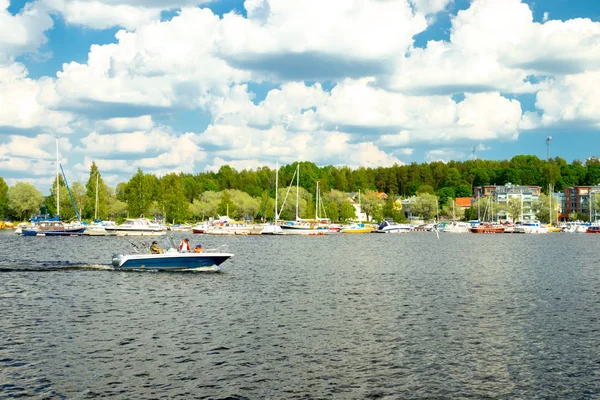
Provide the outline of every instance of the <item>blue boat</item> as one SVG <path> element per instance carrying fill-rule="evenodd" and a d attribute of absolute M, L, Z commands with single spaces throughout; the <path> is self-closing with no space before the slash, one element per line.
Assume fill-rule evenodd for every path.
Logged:
<path fill-rule="evenodd" d="M 217 267 L 234 255 L 227 253 L 181 253 L 176 251 L 159 254 L 147 254 L 117 255 L 113 256 L 112 263 L 115 268 L 126 270 L 160 270 L 173 271 L 196 270 L 206 270 Z"/>
<path fill-rule="evenodd" d="M 67 227 L 61 222 L 57 220 L 43 220 L 38 222 L 31 228 L 21 230 L 23 236 L 77 236 L 82 235 L 86 227 L 85 226 Z"/>

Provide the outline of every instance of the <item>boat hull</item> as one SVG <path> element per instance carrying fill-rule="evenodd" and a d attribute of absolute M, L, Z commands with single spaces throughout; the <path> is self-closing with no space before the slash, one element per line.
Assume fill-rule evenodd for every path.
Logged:
<path fill-rule="evenodd" d="M 491 234 L 504 233 L 504 228 L 500 227 L 475 227 L 470 229 L 472 233 L 485 234 Z"/>
<path fill-rule="evenodd" d="M 39 230 L 35 229 L 29 230 L 22 230 L 22 235 L 25 236 L 77 236 L 82 235 L 85 230 L 85 227 L 76 229 L 52 230 Z"/>
<path fill-rule="evenodd" d="M 120 256 L 113 257 L 113 266 L 122 270 L 151 270 L 172 271 L 199 270 L 212 267 L 217 267 L 228 259 L 234 254 L 224 253 L 166 253 L 164 254 L 140 254 Z"/>

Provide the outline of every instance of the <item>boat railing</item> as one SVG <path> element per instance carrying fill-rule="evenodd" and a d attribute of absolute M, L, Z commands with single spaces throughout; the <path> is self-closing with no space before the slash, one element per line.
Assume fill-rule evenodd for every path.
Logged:
<path fill-rule="evenodd" d="M 210 253 L 219 253 L 224 251 L 228 246 L 227 244 L 223 244 L 215 248 L 205 249 L 204 248 L 203 252 Z"/>

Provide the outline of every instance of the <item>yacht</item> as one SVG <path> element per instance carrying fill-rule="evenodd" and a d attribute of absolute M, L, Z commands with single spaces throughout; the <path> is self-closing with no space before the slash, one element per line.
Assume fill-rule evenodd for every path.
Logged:
<path fill-rule="evenodd" d="M 104 226 L 105 229 L 108 234 L 115 234 L 118 236 L 152 236 L 165 235 L 166 231 L 157 223 L 153 222 L 146 218 L 137 218 L 135 219 L 128 219 L 120 225 L 110 226 Z"/>
<path fill-rule="evenodd" d="M 388 220 L 384 220 L 378 227 L 374 232 L 381 233 L 408 233 L 412 230 L 412 226 L 407 224 L 400 224 L 393 221 Z"/>
<path fill-rule="evenodd" d="M 534 234 L 548 233 L 548 228 L 541 225 L 539 221 L 532 221 L 530 222 L 524 222 L 516 224 L 514 228 L 514 233 L 536 233 Z"/>
<path fill-rule="evenodd" d="M 448 223 L 444 222 L 442 226 L 438 227 L 441 232 L 456 233 L 469 233 L 471 230 L 471 224 L 464 222 L 460 222 L 455 221 Z"/>

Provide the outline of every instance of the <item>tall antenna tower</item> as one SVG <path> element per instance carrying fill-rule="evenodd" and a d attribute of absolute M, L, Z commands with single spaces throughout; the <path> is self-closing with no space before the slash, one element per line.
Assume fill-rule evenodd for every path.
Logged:
<path fill-rule="evenodd" d="M 472 150 L 472 159 L 475 160 L 476 158 L 476 146 L 474 146 Z"/>
<path fill-rule="evenodd" d="M 550 136 L 549 135 L 546 139 L 547 149 L 547 160 L 551 159 L 550 158 L 550 146 L 552 141 L 552 137 Z"/>

